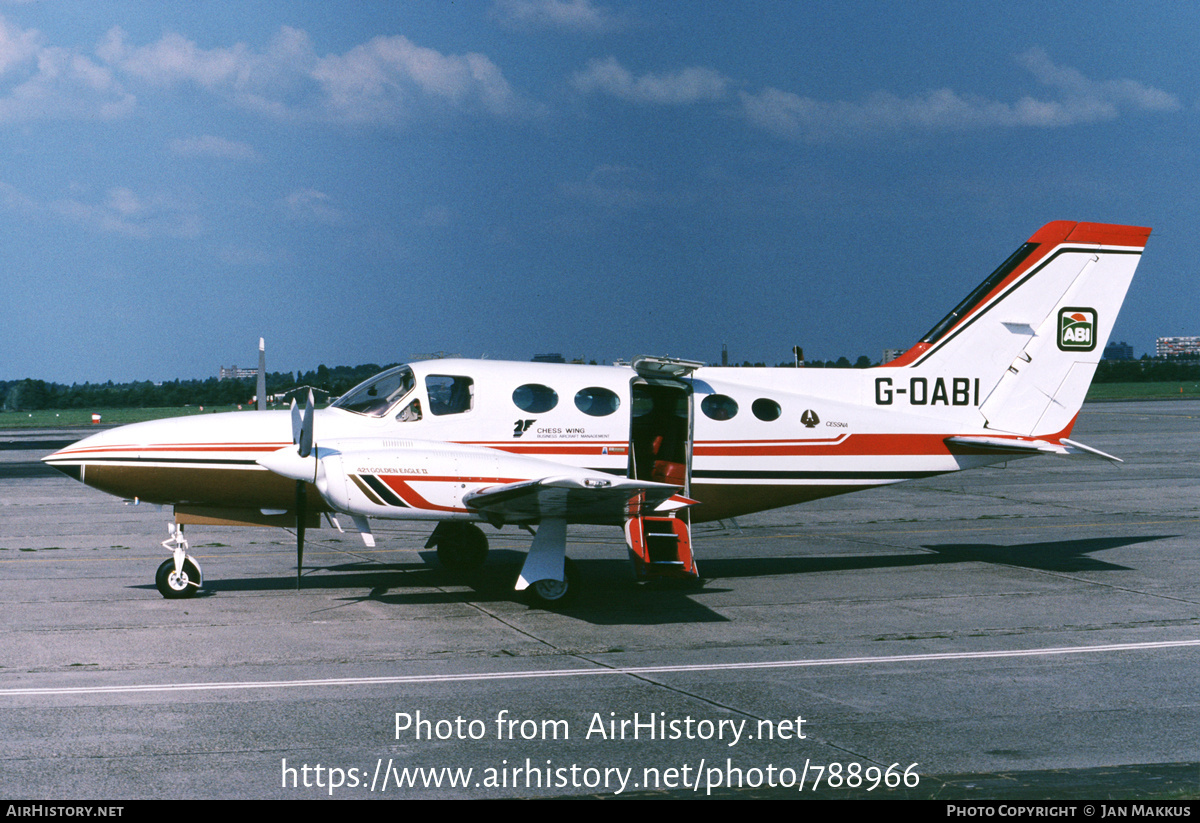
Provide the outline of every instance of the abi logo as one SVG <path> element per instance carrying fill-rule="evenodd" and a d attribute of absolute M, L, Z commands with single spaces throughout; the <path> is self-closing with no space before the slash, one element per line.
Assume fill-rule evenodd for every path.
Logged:
<path fill-rule="evenodd" d="M 1096 313 L 1094 309 L 1077 307 L 1066 307 L 1059 310 L 1058 335 L 1058 346 L 1061 351 L 1092 351 L 1096 346 Z"/>

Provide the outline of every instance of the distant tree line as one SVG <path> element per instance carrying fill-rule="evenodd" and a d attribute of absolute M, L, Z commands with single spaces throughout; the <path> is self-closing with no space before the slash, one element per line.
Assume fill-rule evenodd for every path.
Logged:
<path fill-rule="evenodd" d="M 251 403 L 256 391 L 256 378 L 218 380 L 213 377 L 202 380 L 179 380 L 156 383 L 146 381 L 94 384 L 90 383 L 66 385 L 28 378 L 14 381 L 0 381 L 0 408 L 7 411 L 31 411 L 48 409 L 175 407 L 207 405 L 220 406 Z M 1147 357 L 1137 360 L 1105 360 L 1100 362 L 1094 380 L 1099 383 L 1134 382 L 1200 382 L 1200 360 L 1173 359 L 1160 360 Z M 374 364 L 356 366 L 319 367 L 309 372 L 271 372 L 267 374 L 267 396 L 280 395 L 298 387 L 311 386 L 339 396 L 369 377 L 388 367 Z M 805 362 L 805 368 L 865 368 L 875 365 L 864 354 L 852 364 L 846 356 L 835 360 Z M 761 368 L 765 364 L 746 361 L 741 366 Z M 778 367 L 792 367 L 793 363 L 783 362 Z"/>
<path fill-rule="evenodd" d="M 1100 383 L 1137 382 L 1200 382 L 1200 360 L 1179 358 L 1163 359 L 1151 359 L 1148 355 L 1139 360 L 1102 360 L 1098 366 L 1094 381 Z"/>
<path fill-rule="evenodd" d="M 844 356 L 837 359 L 836 361 L 830 360 L 823 361 L 819 360 L 805 361 L 804 368 L 835 368 L 844 369 L 853 368 L 860 369 L 869 368 L 878 364 L 872 362 L 870 358 L 865 355 L 860 355 L 854 363 Z M 780 367 L 794 367 L 794 362 L 784 362 L 779 364 Z"/>
<path fill-rule="evenodd" d="M 28 411 L 54 409 L 176 407 L 205 405 L 220 406 L 251 403 L 256 393 L 256 378 L 218 380 L 214 377 L 201 380 L 179 380 L 154 383 L 150 381 L 91 383 L 66 385 L 28 378 L 14 381 L 0 381 L 0 408 L 7 411 Z M 384 368 L 375 363 L 357 366 L 319 367 L 309 372 L 268 372 L 266 384 L 268 396 L 279 395 L 297 387 L 310 386 L 327 391 L 336 397 Z"/>
<path fill-rule="evenodd" d="M 853 363 L 846 357 L 841 357 L 837 360 L 816 360 L 804 361 L 803 368 L 837 368 L 841 369 L 858 368 L 868 368 L 879 363 L 873 363 L 867 355 L 862 355 Z M 762 368 L 767 366 L 764 362 L 752 362 L 747 360 L 740 363 L 730 363 L 728 367 L 743 368 Z M 794 361 L 779 362 L 775 367 L 782 368 L 792 368 L 796 365 Z M 719 366 L 719 363 L 711 363 L 710 366 Z"/>

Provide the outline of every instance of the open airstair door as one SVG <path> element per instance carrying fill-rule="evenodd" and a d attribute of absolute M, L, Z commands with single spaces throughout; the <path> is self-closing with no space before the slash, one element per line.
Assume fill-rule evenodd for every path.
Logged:
<path fill-rule="evenodd" d="M 669 358 L 639 357 L 632 362 L 636 375 L 631 382 L 631 416 L 628 477 L 635 479 L 648 480 L 680 486 L 684 497 L 689 497 L 693 436 L 691 372 L 704 364 Z M 631 506 L 625 525 L 626 540 L 638 579 L 698 577 L 698 572 L 691 546 L 689 508 L 670 511 L 647 511 L 639 506 Z"/>

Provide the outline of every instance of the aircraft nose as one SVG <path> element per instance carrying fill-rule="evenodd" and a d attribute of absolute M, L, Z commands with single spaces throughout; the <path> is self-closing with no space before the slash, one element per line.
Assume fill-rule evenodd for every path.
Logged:
<path fill-rule="evenodd" d="M 54 459 L 59 455 L 59 451 L 55 453 L 42 458 L 43 462 L 66 475 L 77 481 L 82 482 L 82 468 L 80 464 L 57 462 Z"/>
<path fill-rule="evenodd" d="M 66 446 L 41 458 L 41 462 L 80 482 L 84 482 L 83 456 L 88 448 L 93 446 L 102 433 L 97 433 Z"/>

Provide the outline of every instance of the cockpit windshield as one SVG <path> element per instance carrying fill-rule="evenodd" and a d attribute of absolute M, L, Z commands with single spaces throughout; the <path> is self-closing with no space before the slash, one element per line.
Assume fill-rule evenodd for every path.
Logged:
<path fill-rule="evenodd" d="M 330 406 L 373 417 L 381 417 L 415 387 L 415 377 L 409 366 L 400 366 L 381 373 L 363 382 L 334 402 Z"/>

